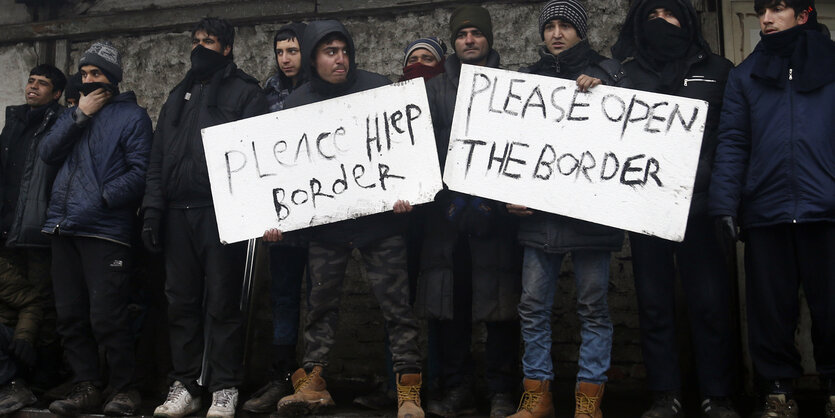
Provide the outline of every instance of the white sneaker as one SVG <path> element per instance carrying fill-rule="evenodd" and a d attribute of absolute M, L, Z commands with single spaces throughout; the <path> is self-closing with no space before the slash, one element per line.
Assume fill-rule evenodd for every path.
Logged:
<path fill-rule="evenodd" d="M 212 403 L 207 413 L 206 418 L 234 418 L 238 399 L 238 388 L 232 387 L 213 392 L 212 397 Z"/>
<path fill-rule="evenodd" d="M 175 381 L 170 388 L 166 401 L 155 409 L 154 413 L 154 417 L 181 418 L 197 411 L 201 408 L 201 400 L 199 397 L 193 398 L 184 385 L 179 381 Z"/>

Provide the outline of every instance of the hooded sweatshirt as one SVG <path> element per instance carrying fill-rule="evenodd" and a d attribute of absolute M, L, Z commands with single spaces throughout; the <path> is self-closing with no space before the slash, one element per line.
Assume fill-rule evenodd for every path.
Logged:
<path fill-rule="evenodd" d="M 294 91 L 285 101 L 284 108 L 288 109 L 367 90 L 391 84 L 390 80 L 382 75 L 358 69 L 355 57 L 355 48 L 351 35 L 340 22 L 332 20 L 310 22 L 307 27 L 303 36 L 304 40 L 302 47 L 302 70 L 309 81 Z M 361 247 L 387 237 L 402 233 L 405 228 L 405 217 L 390 211 L 315 227 L 309 231 L 311 240 L 336 244 L 346 244 L 356 247 Z M 349 58 L 349 69 L 346 82 L 338 84 L 328 83 L 320 77 L 313 67 L 313 57 L 320 41 L 332 33 L 339 33 L 346 40 Z"/>

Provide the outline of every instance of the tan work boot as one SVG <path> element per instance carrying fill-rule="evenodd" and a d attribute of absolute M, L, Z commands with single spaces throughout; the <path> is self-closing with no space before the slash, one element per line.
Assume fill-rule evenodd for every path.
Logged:
<path fill-rule="evenodd" d="M 600 405 L 604 391 L 605 383 L 597 384 L 586 382 L 578 382 L 575 387 L 575 396 L 576 404 L 574 418 L 602 418 L 603 414 Z"/>
<path fill-rule="evenodd" d="M 335 405 L 334 401 L 329 393 L 326 389 L 326 381 L 320 376 L 323 370 L 321 366 L 315 366 L 310 373 L 306 373 L 304 369 L 300 368 L 294 372 L 291 378 L 294 389 L 294 394 L 283 397 L 279 400 L 277 405 L 278 415 L 283 416 L 297 416 L 310 414 Z"/>
<path fill-rule="evenodd" d="M 522 396 L 517 412 L 508 418 L 554 418 L 554 412 L 550 390 L 550 381 L 546 380 L 541 381 L 528 379 L 523 379 L 523 385 L 525 390 Z"/>
<path fill-rule="evenodd" d="M 398 418 L 423 418 L 425 415 L 421 407 L 420 392 L 422 381 L 421 374 L 415 373 L 413 374 L 405 374 L 397 376 L 398 412 Z"/>

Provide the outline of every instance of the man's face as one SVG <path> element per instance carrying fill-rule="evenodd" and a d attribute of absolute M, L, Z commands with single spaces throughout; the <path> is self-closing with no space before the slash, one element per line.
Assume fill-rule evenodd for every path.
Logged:
<path fill-rule="evenodd" d="M 231 46 L 222 47 L 216 35 L 210 35 L 204 30 L 197 30 L 192 37 L 192 50 L 199 45 L 201 45 L 206 48 L 222 54 L 227 57 L 231 51 Z"/>
<path fill-rule="evenodd" d="M 805 10 L 795 15 L 795 10 L 786 6 L 785 2 L 782 1 L 772 7 L 768 7 L 758 12 L 759 21 L 762 33 L 769 34 L 778 32 L 789 29 L 798 25 L 805 24 L 808 20 L 808 11 Z"/>
<path fill-rule="evenodd" d="M 31 107 L 39 107 L 50 103 L 51 101 L 56 100 L 60 97 L 62 91 L 54 91 L 54 87 L 50 79 L 41 75 L 30 75 L 25 88 L 25 96 L 27 105 Z"/>
<path fill-rule="evenodd" d="M 89 83 L 98 82 L 110 84 L 110 81 L 104 73 L 99 67 L 92 65 L 85 65 L 80 68 L 81 79 L 82 77 L 82 83 Z"/>
<path fill-rule="evenodd" d="M 325 81 L 332 84 L 338 84 L 346 82 L 350 65 L 350 59 L 346 41 L 336 39 L 326 44 L 321 44 L 317 46 L 314 58 L 315 69 L 320 78 Z"/>
<path fill-rule="evenodd" d="M 672 12 L 665 8 L 656 8 L 650 12 L 647 19 L 648 20 L 659 18 L 666 20 L 667 22 L 680 28 L 681 24 L 679 20 L 674 16 Z"/>
<path fill-rule="evenodd" d="M 486 36 L 478 29 L 474 27 L 471 27 L 462 29 L 457 33 L 454 45 L 456 54 L 461 62 L 468 64 L 483 65 L 489 52 L 489 46 Z"/>
<path fill-rule="evenodd" d="M 544 43 L 549 52 L 554 55 L 558 55 L 563 51 L 567 50 L 581 41 L 581 39 L 573 25 L 559 19 L 554 19 L 545 24 L 543 32 Z"/>
<path fill-rule="evenodd" d="M 279 68 L 285 76 L 292 79 L 298 75 L 301 69 L 301 60 L 300 47 L 298 39 L 277 41 L 275 46 L 276 60 Z"/>
<path fill-rule="evenodd" d="M 409 56 L 407 60 L 407 65 L 411 65 L 419 62 L 427 66 L 432 67 L 436 66 L 439 62 L 431 52 L 424 48 L 420 48 L 413 51 Z"/>

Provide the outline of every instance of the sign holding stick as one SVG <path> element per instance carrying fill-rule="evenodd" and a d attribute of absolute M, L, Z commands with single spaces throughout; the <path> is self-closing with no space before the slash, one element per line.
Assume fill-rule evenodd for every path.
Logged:
<path fill-rule="evenodd" d="M 681 241 L 684 235 L 707 112 L 707 103 L 703 101 L 600 85 L 585 93 L 577 91 L 575 81 L 467 65 L 463 65 L 461 73 L 444 177 L 445 183 L 454 190 L 667 239 Z"/>
<path fill-rule="evenodd" d="M 441 187 L 440 171 L 429 109 L 423 79 L 417 79 L 308 105 L 204 129 L 202 134 L 221 242 L 230 243 L 261 236 L 265 230 L 272 228 L 289 231 L 391 210 L 399 198 L 414 204 L 430 202 Z"/>

